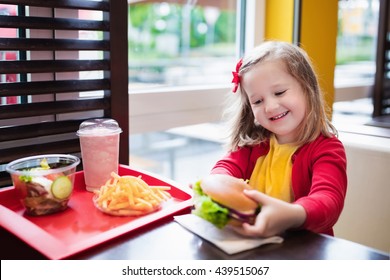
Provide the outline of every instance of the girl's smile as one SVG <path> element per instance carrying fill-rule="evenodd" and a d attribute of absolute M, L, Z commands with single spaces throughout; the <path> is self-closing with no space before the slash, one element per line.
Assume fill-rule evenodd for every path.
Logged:
<path fill-rule="evenodd" d="M 302 88 L 297 80 L 286 71 L 285 64 L 280 60 L 270 61 L 260 62 L 249 71 L 243 75 L 242 84 L 248 97 L 256 121 L 263 127 L 275 134 L 277 139 L 280 144 L 287 143 L 293 143 L 298 139 L 300 127 L 305 117 L 306 111 L 306 100 Z"/>
<path fill-rule="evenodd" d="M 283 113 L 274 117 L 271 117 L 270 119 L 271 121 L 275 121 L 280 119 L 286 116 L 289 112 L 287 111 Z"/>

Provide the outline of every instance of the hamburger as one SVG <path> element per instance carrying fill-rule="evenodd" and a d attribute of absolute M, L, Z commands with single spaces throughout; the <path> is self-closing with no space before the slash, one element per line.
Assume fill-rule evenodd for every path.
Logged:
<path fill-rule="evenodd" d="M 194 206 L 192 213 L 208 221 L 217 227 L 222 228 L 229 224 L 235 226 L 239 226 L 243 223 L 248 223 L 253 224 L 257 215 L 260 211 L 260 206 L 253 200 L 248 197 L 243 193 L 244 189 L 252 189 L 244 180 L 227 175 L 219 174 L 215 174 L 204 178 L 193 185 L 194 199 Z"/>

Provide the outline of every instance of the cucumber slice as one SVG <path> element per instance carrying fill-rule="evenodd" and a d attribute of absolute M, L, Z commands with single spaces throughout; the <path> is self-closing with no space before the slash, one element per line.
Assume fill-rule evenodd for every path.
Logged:
<path fill-rule="evenodd" d="M 72 191 L 72 183 L 70 179 L 66 176 L 61 176 L 57 178 L 56 178 L 52 184 L 51 187 L 51 191 L 54 197 L 58 199 L 65 199 L 69 197 Z"/>

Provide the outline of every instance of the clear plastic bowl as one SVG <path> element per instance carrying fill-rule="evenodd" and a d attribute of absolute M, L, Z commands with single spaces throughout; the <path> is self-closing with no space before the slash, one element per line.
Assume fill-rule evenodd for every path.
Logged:
<path fill-rule="evenodd" d="M 10 173 L 14 185 L 21 202 L 25 208 L 28 215 L 37 216 L 50 214 L 65 210 L 68 206 L 69 200 L 73 191 L 74 179 L 77 166 L 80 162 L 79 158 L 73 155 L 57 154 L 48 154 L 28 157 L 19 159 L 11 162 L 6 166 L 6 171 Z"/>

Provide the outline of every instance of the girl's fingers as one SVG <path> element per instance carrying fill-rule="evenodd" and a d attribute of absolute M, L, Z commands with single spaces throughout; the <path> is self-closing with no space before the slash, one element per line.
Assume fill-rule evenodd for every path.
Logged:
<path fill-rule="evenodd" d="M 268 196 L 258 191 L 254 190 L 244 190 L 244 194 L 248 196 L 250 198 L 254 200 L 260 204 L 264 204 L 265 201 L 266 203 L 267 197 Z"/>
<path fill-rule="evenodd" d="M 245 235 L 250 236 L 256 236 L 263 237 L 264 233 L 264 223 L 261 219 L 260 221 L 258 221 L 253 225 L 248 224 L 246 223 L 242 225 L 242 230 Z"/>

